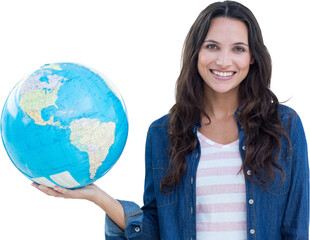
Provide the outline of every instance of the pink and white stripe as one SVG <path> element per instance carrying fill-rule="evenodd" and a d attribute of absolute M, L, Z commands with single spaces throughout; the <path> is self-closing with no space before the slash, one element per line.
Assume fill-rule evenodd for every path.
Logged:
<path fill-rule="evenodd" d="M 239 150 L 239 140 L 227 145 L 222 145 L 214 142 L 198 132 L 198 136 L 201 148 L 201 156 L 197 171 L 196 184 L 196 222 L 197 240 L 206 239 L 247 239 L 246 232 L 247 225 L 246 214 L 246 199 L 245 182 L 243 174 L 240 170 L 242 162 Z"/>

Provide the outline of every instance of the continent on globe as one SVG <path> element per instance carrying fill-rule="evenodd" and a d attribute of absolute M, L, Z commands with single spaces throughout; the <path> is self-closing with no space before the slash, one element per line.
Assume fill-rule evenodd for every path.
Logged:
<path fill-rule="evenodd" d="M 54 115 L 48 121 L 44 121 L 41 115 L 41 111 L 45 108 L 52 106 L 58 108 L 55 103 L 58 97 L 58 91 L 61 85 L 63 85 L 66 80 L 64 77 L 53 74 L 52 76 L 52 72 L 48 70 L 41 70 L 31 75 L 27 80 L 28 84 L 21 85 L 20 94 L 20 107 L 28 116 L 34 120 L 36 124 L 43 125 L 56 125 L 60 126 L 60 122 L 54 122 Z M 57 65 L 48 65 L 43 68 L 45 69 L 51 66 L 52 69 L 59 70 L 63 70 Z"/>
<path fill-rule="evenodd" d="M 45 69 L 46 68 L 57 70 L 62 70 L 58 64 L 48 64 L 42 67 L 43 68 Z"/>
<path fill-rule="evenodd" d="M 90 177 L 92 180 L 95 176 L 97 170 L 105 159 L 109 152 L 109 148 L 111 147 L 114 142 L 115 136 L 115 122 L 102 123 L 97 119 L 82 118 L 77 120 L 72 121 L 70 125 L 71 132 L 70 139 L 73 145 L 77 147 L 80 151 L 87 152 L 88 154 L 90 166 Z"/>
<path fill-rule="evenodd" d="M 13 164 L 26 176 L 33 181 L 51 187 L 58 185 L 67 188 L 77 188 L 85 186 L 97 180 L 109 171 L 119 158 L 124 148 L 128 133 L 128 126 L 127 111 L 123 100 L 119 92 L 107 78 L 95 71 L 79 64 L 71 63 L 54 63 L 45 65 L 28 76 L 13 88 L 4 105 L 1 118 L 1 133 L 4 146 Z"/>
<path fill-rule="evenodd" d="M 41 112 L 43 109 L 51 106 L 56 106 L 54 107 L 58 108 L 56 104 L 55 103 L 58 97 L 57 93 L 58 93 L 59 88 L 60 84 L 58 84 L 55 88 L 49 91 L 50 90 L 43 90 L 39 89 L 30 91 L 25 93 L 21 95 L 20 102 L 20 108 L 30 117 L 34 120 L 36 124 L 43 125 L 56 125 L 60 126 L 59 122 L 54 123 L 54 116 L 51 116 L 49 120 L 45 121 L 42 119 Z"/>

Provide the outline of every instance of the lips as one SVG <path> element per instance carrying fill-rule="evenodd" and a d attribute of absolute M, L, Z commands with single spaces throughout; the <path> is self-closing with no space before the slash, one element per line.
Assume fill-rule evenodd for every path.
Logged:
<path fill-rule="evenodd" d="M 215 78 L 222 79 L 230 79 L 237 73 L 234 71 L 223 71 L 213 70 L 214 69 L 210 70 L 210 71 Z"/>

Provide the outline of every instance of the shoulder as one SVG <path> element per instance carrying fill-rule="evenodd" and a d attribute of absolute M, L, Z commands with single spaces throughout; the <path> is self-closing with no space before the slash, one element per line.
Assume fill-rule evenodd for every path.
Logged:
<path fill-rule="evenodd" d="M 150 126 L 150 128 L 159 128 L 157 127 L 167 128 L 169 124 L 170 114 L 167 114 L 158 119 L 153 122 Z"/>
<path fill-rule="evenodd" d="M 278 108 L 278 112 L 281 119 L 283 125 L 290 134 L 291 135 L 297 132 L 300 134 L 302 132 L 304 132 L 303 125 L 301 120 L 297 112 L 293 109 L 285 105 L 280 104 Z"/>
<path fill-rule="evenodd" d="M 290 107 L 287 106 L 282 104 L 279 104 L 278 109 L 279 117 L 280 115 L 281 120 L 290 119 L 297 117 L 298 115 L 295 110 Z"/>
<path fill-rule="evenodd" d="M 149 128 L 149 134 L 152 133 L 157 133 L 161 135 L 167 135 L 168 131 L 169 122 L 170 116 L 170 114 L 167 114 L 156 120 L 152 122 L 152 123 Z"/>
<path fill-rule="evenodd" d="M 152 123 L 149 128 L 148 133 L 148 138 L 152 139 L 156 139 L 156 141 L 163 142 L 161 141 L 168 142 L 168 129 L 170 116 L 171 115 L 167 114 L 156 120 L 152 122 Z"/>

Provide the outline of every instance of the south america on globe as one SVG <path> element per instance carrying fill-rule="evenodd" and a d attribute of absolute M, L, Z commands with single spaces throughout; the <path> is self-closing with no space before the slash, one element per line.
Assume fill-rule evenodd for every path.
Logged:
<path fill-rule="evenodd" d="M 49 187 L 59 186 L 70 189 L 83 187 L 92 183 L 107 173 L 120 157 L 126 143 L 128 132 L 128 123 L 126 107 L 122 98 L 118 91 L 108 79 L 94 70 L 75 63 L 56 63 L 54 64 L 46 64 L 19 82 L 10 93 L 3 107 L 1 118 L 1 134 L 3 143 L 9 157 L 13 163 L 23 174 L 36 183 L 45 185 Z"/>

